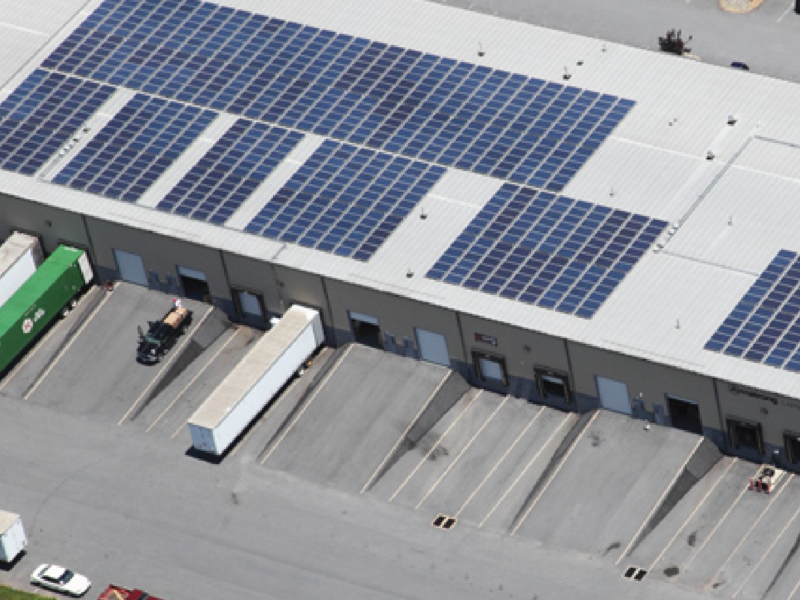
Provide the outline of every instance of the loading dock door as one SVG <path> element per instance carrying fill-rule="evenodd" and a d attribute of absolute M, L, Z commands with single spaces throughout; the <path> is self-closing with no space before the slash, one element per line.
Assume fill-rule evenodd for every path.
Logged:
<path fill-rule="evenodd" d="M 667 396 L 668 400 L 672 427 L 700 435 L 703 434 L 702 422 L 697 403 L 671 396 Z"/>
<path fill-rule="evenodd" d="M 185 297 L 204 302 L 211 302 L 210 291 L 207 281 L 207 277 L 204 272 L 186 267 L 178 266 L 177 269 Z"/>
<path fill-rule="evenodd" d="M 422 329 L 416 328 L 416 335 L 421 359 L 430 362 L 450 367 L 450 359 L 445 337 L 440 334 Z"/>
<path fill-rule="evenodd" d="M 147 287 L 148 285 L 148 280 L 142 257 L 138 255 L 120 250 L 114 248 L 114 253 L 120 275 L 121 280 Z"/>
<path fill-rule="evenodd" d="M 373 316 L 360 313 L 353 311 L 349 311 L 349 316 L 354 337 L 356 342 L 364 345 L 378 349 L 383 349 L 383 345 L 381 339 L 381 333 L 377 318 Z"/>
<path fill-rule="evenodd" d="M 612 379 L 597 376 L 596 378 L 599 398 L 604 409 L 628 415 L 632 414 L 630 398 L 626 384 Z"/>

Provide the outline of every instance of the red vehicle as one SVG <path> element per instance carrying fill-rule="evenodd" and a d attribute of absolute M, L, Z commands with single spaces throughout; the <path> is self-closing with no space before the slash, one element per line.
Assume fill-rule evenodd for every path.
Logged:
<path fill-rule="evenodd" d="M 98 599 L 99 600 L 162 600 L 143 591 L 139 589 L 130 589 L 117 585 L 111 584 L 102 592 Z"/>

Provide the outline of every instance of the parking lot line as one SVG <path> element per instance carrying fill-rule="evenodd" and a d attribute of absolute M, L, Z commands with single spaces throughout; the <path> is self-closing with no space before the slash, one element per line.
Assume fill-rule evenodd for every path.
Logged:
<path fill-rule="evenodd" d="M 545 409 L 541 406 L 534 417 L 528 423 L 502 455 L 497 461 L 479 484 L 456 512 L 454 518 L 458 519 L 460 515 L 495 472 L 513 450 L 519 442 L 543 413 Z"/>
<path fill-rule="evenodd" d="M 8 384 L 19 371 L 30 359 L 35 349 L 35 345 L 30 353 L 26 353 L 26 355 L 9 373 L 0 385 L 0 392 Z M 53 327 L 36 345 L 37 346 L 43 344 L 56 332 L 57 328 Z"/>
<path fill-rule="evenodd" d="M 505 491 L 480 523 L 479 528 L 483 526 L 485 523 L 502 503 L 530 468 L 534 464 L 541 454 L 549 445 L 552 440 L 561 429 L 570 419 L 572 413 L 566 413 L 558 427 L 553 431 L 545 442 L 530 460 L 522 471 Z"/>
<path fill-rule="evenodd" d="M 118 422 L 117 425 L 120 426 L 129 416 L 148 393 L 151 388 L 159 381 L 159 377 L 154 377 L 131 406 L 128 410 Z M 172 351 L 167 361 L 162 366 L 159 372 L 159 375 L 164 372 L 167 368 L 176 358 L 180 353 L 176 351 Z M 202 318 L 195 328 L 196 331 L 204 322 L 214 309 L 214 307 L 210 306 L 203 316 Z M 184 336 L 179 345 L 178 348 L 180 348 L 187 343 L 191 336 Z"/>
<path fill-rule="evenodd" d="M 800 513 L 800 504 L 789 522 L 785 524 L 780 533 L 778 534 L 759 560 L 751 570 L 750 573 L 732 596 L 735 599 L 753 575 L 760 567 L 766 558 L 786 532 Z"/>
<path fill-rule="evenodd" d="M 429 461 L 431 456 L 441 443 L 460 420 L 469 410 L 474 404 L 478 397 L 482 394 L 483 389 L 473 396 L 473 397 L 446 429 L 432 446 L 425 456 L 419 460 L 416 466 L 395 491 L 387 501 L 392 502 L 399 493 L 425 463 Z"/>
<path fill-rule="evenodd" d="M 513 536 L 526 519 L 547 489 L 565 464 L 572 453 L 586 433 L 590 428 L 591 425 L 600 413 L 600 411 L 596 411 L 592 416 L 590 420 L 574 441 L 568 451 L 561 460 L 558 465 L 542 488 L 517 524 L 509 534 Z"/>
<path fill-rule="evenodd" d="M 738 460 L 738 458 L 734 458 L 712 486 L 706 493 L 698 504 L 684 521 L 680 527 L 664 547 L 657 557 L 652 562 L 647 570 L 652 571 L 668 550 L 685 529 L 693 517 L 702 507 L 713 492 Z"/>
<path fill-rule="evenodd" d="M 109 300 L 111 294 L 106 294 L 99 304 L 93 309 L 84 322 L 71 337 L 69 341 L 56 355 L 31 388 L 27 390 L 22 399 L 26 401 L 39 386 L 60 360 L 75 341 L 80 333 L 89 323 L 94 317 L 102 306 Z M 45 339 L 49 338 L 50 334 L 54 333 L 57 328 L 63 326 L 64 320 L 60 321 L 56 327 L 54 327 Z M 24 358 L 23 365 L 33 353 Z M 85 300 L 88 295 L 87 293 L 81 300 Z"/>
<path fill-rule="evenodd" d="M 791 1 L 784 12 L 782 14 L 777 20 L 776 22 L 778 23 L 782 21 L 785 16 L 793 9 L 795 5 L 795 1 Z"/>
<path fill-rule="evenodd" d="M 669 483 L 665 488 L 662 494 L 658 500 L 653 506 L 645 519 L 632 537 L 628 545 L 620 555 L 615 563 L 617 565 L 625 558 L 630 549 L 655 512 L 659 509 L 661 503 L 670 491 L 678 478 L 682 473 L 689 461 L 705 438 L 700 437 L 697 441 L 691 452 L 687 456 L 680 468 L 676 470 L 675 474 Z"/>
<path fill-rule="evenodd" d="M 184 387 L 168 405 L 145 430 L 147 434 L 175 404 L 186 392 L 193 384 L 208 368 L 213 362 L 216 357 L 226 348 L 241 331 L 241 329 L 237 329 L 234 333 L 217 351 L 189 382 Z M 172 434 L 171 439 L 175 437 L 175 434 Z M 185 423 L 178 429 L 179 431 Z"/>
<path fill-rule="evenodd" d="M 408 433 L 436 396 L 443 385 L 448 379 L 451 373 L 447 372 L 416 414 L 410 421 L 408 425 L 391 449 L 385 456 L 381 462 L 361 489 L 360 494 L 363 494 L 372 484 L 374 480 L 384 467 L 386 463 L 392 456 L 403 441 Z"/>
<path fill-rule="evenodd" d="M 708 543 L 714 536 L 719 529 L 738 504 L 741 499 L 748 490 L 748 486 L 743 484 L 742 489 L 737 497 L 722 517 L 717 523 L 710 533 L 697 550 L 691 557 L 685 565 L 686 568 L 688 568 Z"/>
<path fill-rule="evenodd" d="M 240 448 L 242 448 L 257 429 L 259 424 L 266 420 L 269 413 L 265 412 L 256 424 L 249 428 L 247 432 L 243 438 L 237 442 L 229 454 L 231 457 L 236 455 Z M 300 384 L 301 378 L 295 378 L 289 386 L 280 395 L 276 404 L 273 409 L 277 407 L 283 399 L 289 395 L 296 386 Z"/>
<path fill-rule="evenodd" d="M 722 572 L 736 553 L 742 546 L 750 535 L 755 529 L 776 501 L 777 499 L 787 486 L 790 479 L 783 483 L 777 493 L 770 495 L 770 499 L 766 506 L 755 520 L 736 546 L 732 551 L 718 570 L 712 577 L 706 585 L 707 586 L 713 584 L 718 575 Z"/>
<path fill-rule="evenodd" d="M 332 375 L 344 361 L 347 355 L 355 345 L 350 345 L 336 364 L 325 376 L 311 396 L 286 429 L 282 433 L 278 439 L 269 451 L 260 462 L 262 466 L 266 461 L 274 452 L 289 432 L 295 425 L 306 411 L 311 405 Z"/>
<path fill-rule="evenodd" d="M 507 402 L 510 396 L 506 395 L 503 400 L 492 413 L 484 422 L 473 435 L 467 443 L 452 461 L 440 476 L 429 489 L 415 507 L 415 511 L 419 509 L 425 501 L 441 482 L 456 465 L 462 457 L 468 450 L 483 431 L 495 417 Z"/>

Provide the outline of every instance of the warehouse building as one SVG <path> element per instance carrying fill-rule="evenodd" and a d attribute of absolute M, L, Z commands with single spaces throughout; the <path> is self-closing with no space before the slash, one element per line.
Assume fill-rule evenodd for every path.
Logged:
<path fill-rule="evenodd" d="M 452 367 L 474 385 L 565 410 L 583 412 L 598 407 L 705 435 L 729 453 L 796 469 L 800 462 L 800 243 L 797 239 L 800 124 L 791 118 L 800 90 L 795 84 L 423 2 L 390 0 L 325 2 L 224 0 L 214 4 L 192 0 L 59 0 L 20 8 L 0 71 L 0 231 L 34 233 L 48 252 L 63 242 L 87 249 L 101 280 L 123 280 L 214 304 L 244 323 L 264 328 L 296 302 L 321 311 L 329 346 L 353 341 Z"/>

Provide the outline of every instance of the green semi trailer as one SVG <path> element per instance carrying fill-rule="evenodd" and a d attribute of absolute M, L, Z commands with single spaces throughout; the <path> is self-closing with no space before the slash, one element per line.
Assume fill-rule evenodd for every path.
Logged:
<path fill-rule="evenodd" d="M 36 339 L 39 334 L 50 322 L 67 308 L 73 300 L 93 278 L 93 273 L 87 256 L 84 251 L 66 246 L 59 246 L 23 285 L 0 308 L 0 373 L 4 372 L 13 361 Z"/>

